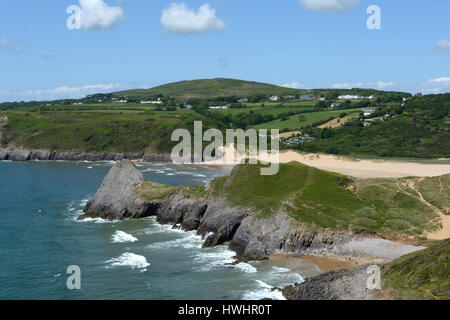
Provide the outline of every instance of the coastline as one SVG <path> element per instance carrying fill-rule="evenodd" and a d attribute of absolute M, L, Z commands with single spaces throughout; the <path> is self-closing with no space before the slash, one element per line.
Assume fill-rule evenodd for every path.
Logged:
<path fill-rule="evenodd" d="M 378 158 L 374 159 L 362 157 L 352 157 L 320 154 L 301 153 L 294 151 L 279 152 L 279 163 L 288 163 L 294 161 L 319 169 L 363 179 L 382 178 L 427 177 L 432 177 L 450 174 L 450 164 L 447 159 L 386 159 Z M 64 151 L 60 152 L 44 150 L 29 150 L 21 148 L 10 149 L 6 148 L 0 149 L 0 160 L 21 161 L 39 160 L 58 161 L 114 161 L 129 160 L 146 163 L 172 163 L 171 155 L 167 153 L 146 153 L 142 152 L 130 153 L 120 153 L 106 152 L 102 153 L 71 151 Z M 214 161 L 197 163 L 192 165 L 201 166 L 224 167 L 229 168 L 233 167 L 236 163 L 230 164 Z M 273 162 L 273 159 L 262 158 L 261 161 L 268 162 Z"/>
<path fill-rule="evenodd" d="M 19 148 L 14 149 L 0 149 L 0 160 L 21 161 L 39 160 L 48 161 L 110 161 L 133 160 L 149 163 L 153 163 L 157 162 L 164 163 L 170 163 L 171 159 L 170 154 L 154 154 L 141 152 L 133 153 L 116 153 L 108 152 L 100 153 L 82 152 L 74 151 L 60 152 L 44 150 L 30 150 Z"/>

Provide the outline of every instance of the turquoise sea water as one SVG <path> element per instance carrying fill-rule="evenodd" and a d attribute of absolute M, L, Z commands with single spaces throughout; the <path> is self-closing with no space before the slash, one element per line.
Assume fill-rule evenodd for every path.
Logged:
<path fill-rule="evenodd" d="M 258 262 L 231 265 L 234 253 L 224 246 L 208 249 L 201 249 L 202 239 L 194 233 L 172 230 L 170 226 L 160 225 L 152 218 L 131 221 L 107 222 L 100 219 L 82 222 L 76 221 L 86 202 L 97 190 L 112 163 L 66 162 L 0 162 L 0 299 L 207 299 L 260 299 L 266 297 L 278 299 L 282 298 L 281 293 L 271 288 L 301 281 L 300 275 L 285 269 Z M 226 169 L 202 167 L 181 167 L 162 165 L 139 165 L 147 179 L 171 185 L 190 184 L 203 184 L 213 177 L 228 174 Z M 68 290 L 66 283 L 69 276 L 66 271 L 69 265 L 78 265 L 81 270 L 81 290 Z"/>

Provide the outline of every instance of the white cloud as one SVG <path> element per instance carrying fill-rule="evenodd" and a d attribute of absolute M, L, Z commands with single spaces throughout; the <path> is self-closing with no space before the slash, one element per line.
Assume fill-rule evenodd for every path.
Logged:
<path fill-rule="evenodd" d="M 437 42 L 435 46 L 435 51 L 438 52 L 450 52 L 450 42 L 448 38 L 444 39 L 443 39 Z"/>
<path fill-rule="evenodd" d="M 218 31 L 225 30 L 226 26 L 225 22 L 216 16 L 216 11 L 211 8 L 209 4 L 204 4 L 196 11 L 192 9 L 189 9 L 185 3 L 171 3 L 169 8 L 163 10 L 160 21 L 167 31 L 184 35 L 212 31 Z"/>
<path fill-rule="evenodd" d="M 287 83 L 280 85 L 283 87 L 289 88 L 296 89 L 304 88 L 305 87 L 304 85 L 299 83 L 300 82 L 294 82 L 292 83 Z"/>
<path fill-rule="evenodd" d="M 85 97 L 87 95 L 97 93 L 104 93 L 130 89 L 137 87 L 132 85 L 117 83 L 110 83 L 108 84 L 99 84 L 87 85 L 76 87 L 61 86 L 53 89 L 35 90 L 28 90 L 21 92 L 0 91 L 0 97 L 1 101 L 37 101 L 46 100 L 69 99 L 76 99 Z"/>
<path fill-rule="evenodd" d="M 450 77 L 440 77 L 442 78 L 437 78 L 428 80 L 427 82 L 422 85 L 423 90 L 427 93 L 432 93 L 436 94 L 441 93 L 450 92 Z"/>
<path fill-rule="evenodd" d="M 396 84 L 393 82 L 386 82 L 380 81 L 376 83 L 376 87 L 377 89 L 381 89 L 381 90 L 389 88 L 394 86 Z"/>
<path fill-rule="evenodd" d="M 440 77 L 442 78 L 430 79 L 429 82 L 432 83 L 437 84 L 450 85 L 450 77 Z"/>
<path fill-rule="evenodd" d="M 313 11 L 332 12 L 344 13 L 347 12 L 358 4 L 360 0 L 298 0 L 305 8 L 305 9 Z"/>
<path fill-rule="evenodd" d="M 17 44 L 13 41 L 9 40 L 7 35 L 5 34 L 0 34 L 0 49 L 4 49 L 9 51 L 15 53 L 19 52 L 23 50 L 23 46 Z"/>
<path fill-rule="evenodd" d="M 115 7 L 107 5 L 103 0 L 79 0 L 80 8 L 81 8 L 80 15 L 81 29 L 87 31 L 106 29 L 110 29 L 117 23 L 119 19 L 125 18 L 122 8 L 117 6 Z"/>

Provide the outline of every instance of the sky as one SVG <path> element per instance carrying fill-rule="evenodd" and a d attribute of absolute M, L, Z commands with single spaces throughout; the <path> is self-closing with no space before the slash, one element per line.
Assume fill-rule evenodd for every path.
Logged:
<path fill-rule="evenodd" d="M 281 0 L 185 0 L 181 3 L 177 0 L 16 0 L 0 2 L 0 101 L 21 101 L 69 98 L 80 98 L 95 92 L 108 92 L 134 88 L 147 88 L 175 81 L 221 77 L 258 81 L 296 88 L 371 88 L 429 94 L 450 92 L 450 1 L 446 0 Z M 378 7 L 379 15 L 373 16 L 377 11 L 367 11 L 372 4 Z"/>

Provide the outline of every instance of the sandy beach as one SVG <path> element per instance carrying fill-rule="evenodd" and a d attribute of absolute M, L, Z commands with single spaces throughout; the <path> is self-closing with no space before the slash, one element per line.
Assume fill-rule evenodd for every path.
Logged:
<path fill-rule="evenodd" d="M 450 173 L 450 164 L 431 164 L 405 161 L 387 160 L 375 160 L 340 157 L 334 155 L 318 154 L 304 154 L 293 151 L 279 153 L 280 163 L 288 163 L 292 161 L 296 161 L 316 168 L 359 178 L 398 178 L 411 176 L 426 177 L 438 176 Z"/>

